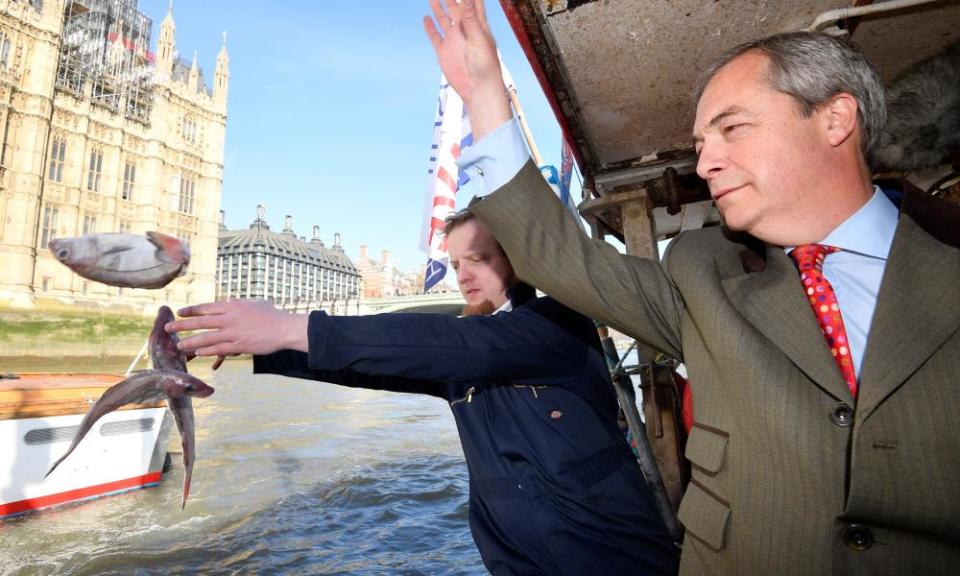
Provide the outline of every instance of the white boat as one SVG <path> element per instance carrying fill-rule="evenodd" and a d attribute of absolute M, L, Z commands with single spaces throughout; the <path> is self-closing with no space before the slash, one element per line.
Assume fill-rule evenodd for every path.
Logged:
<path fill-rule="evenodd" d="M 122 380 L 123 376 L 102 374 L 23 374 L 15 379 L 0 379 L 0 519 L 48 507 L 158 485 L 162 475 L 173 419 L 163 402 L 144 405 L 129 405 L 103 416 L 93 427 L 70 456 L 50 476 L 44 477 L 52 464 L 66 452 L 84 415 L 106 389 Z"/>

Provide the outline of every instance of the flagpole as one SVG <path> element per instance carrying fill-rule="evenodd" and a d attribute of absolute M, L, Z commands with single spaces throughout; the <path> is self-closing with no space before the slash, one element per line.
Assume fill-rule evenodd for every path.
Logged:
<path fill-rule="evenodd" d="M 525 116 L 515 87 L 511 85 L 507 92 L 513 106 L 523 134 L 530 149 L 531 154 L 535 163 L 538 167 L 542 165 L 543 161 L 532 135 L 527 124 Z"/>

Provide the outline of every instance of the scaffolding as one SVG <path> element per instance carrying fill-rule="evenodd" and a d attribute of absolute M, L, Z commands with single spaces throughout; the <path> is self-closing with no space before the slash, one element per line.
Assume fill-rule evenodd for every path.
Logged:
<path fill-rule="evenodd" d="M 127 118 L 148 123 L 152 101 L 154 76 L 153 55 L 149 50 L 152 20 L 138 9 L 138 0 L 69 0 L 66 7 L 56 82 L 58 88 L 80 98 L 89 97 L 93 104 L 125 115 Z"/>

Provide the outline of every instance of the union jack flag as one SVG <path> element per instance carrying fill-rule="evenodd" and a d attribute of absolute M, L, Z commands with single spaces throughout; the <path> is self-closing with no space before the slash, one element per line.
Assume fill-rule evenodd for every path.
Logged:
<path fill-rule="evenodd" d="M 426 292 L 444 278 L 449 264 L 446 239 L 442 233 L 445 219 L 455 208 L 457 190 L 469 181 L 468 175 L 459 169 L 456 163 L 462 149 L 472 144 L 472 134 L 468 118 L 461 98 L 450 86 L 445 77 L 441 77 L 428 170 L 428 183 L 425 197 L 424 214 L 420 240 L 420 249 L 427 253 L 428 257 L 424 281 L 424 291 Z"/>

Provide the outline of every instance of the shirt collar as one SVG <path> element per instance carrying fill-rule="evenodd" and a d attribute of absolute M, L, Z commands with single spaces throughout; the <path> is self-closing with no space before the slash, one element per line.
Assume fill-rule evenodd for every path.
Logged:
<path fill-rule="evenodd" d="M 494 315 L 500 312 L 509 312 L 513 310 L 512 302 L 508 299 L 505 303 L 490 315 Z"/>
<path fill-rule="evenodd" d="M 899 214 L 897 209 L 878 186 L 874 186 L 874 194 L 868 202 L 831 232 L 820 244 L 834 246 L 842 250 L 882 259 L 886 259 L 893 241 Z"/>
<path fill-rule="evenodd" d="M 886 260 L 893 240 L 900 212 L 878 186 L 874 186 L 874 193 L 870 200 L 827 235 L 818 244 L 837 247 L 841 250 Z M 789 254 L 796 246 L 789 246 L 784 249 Z"/>

